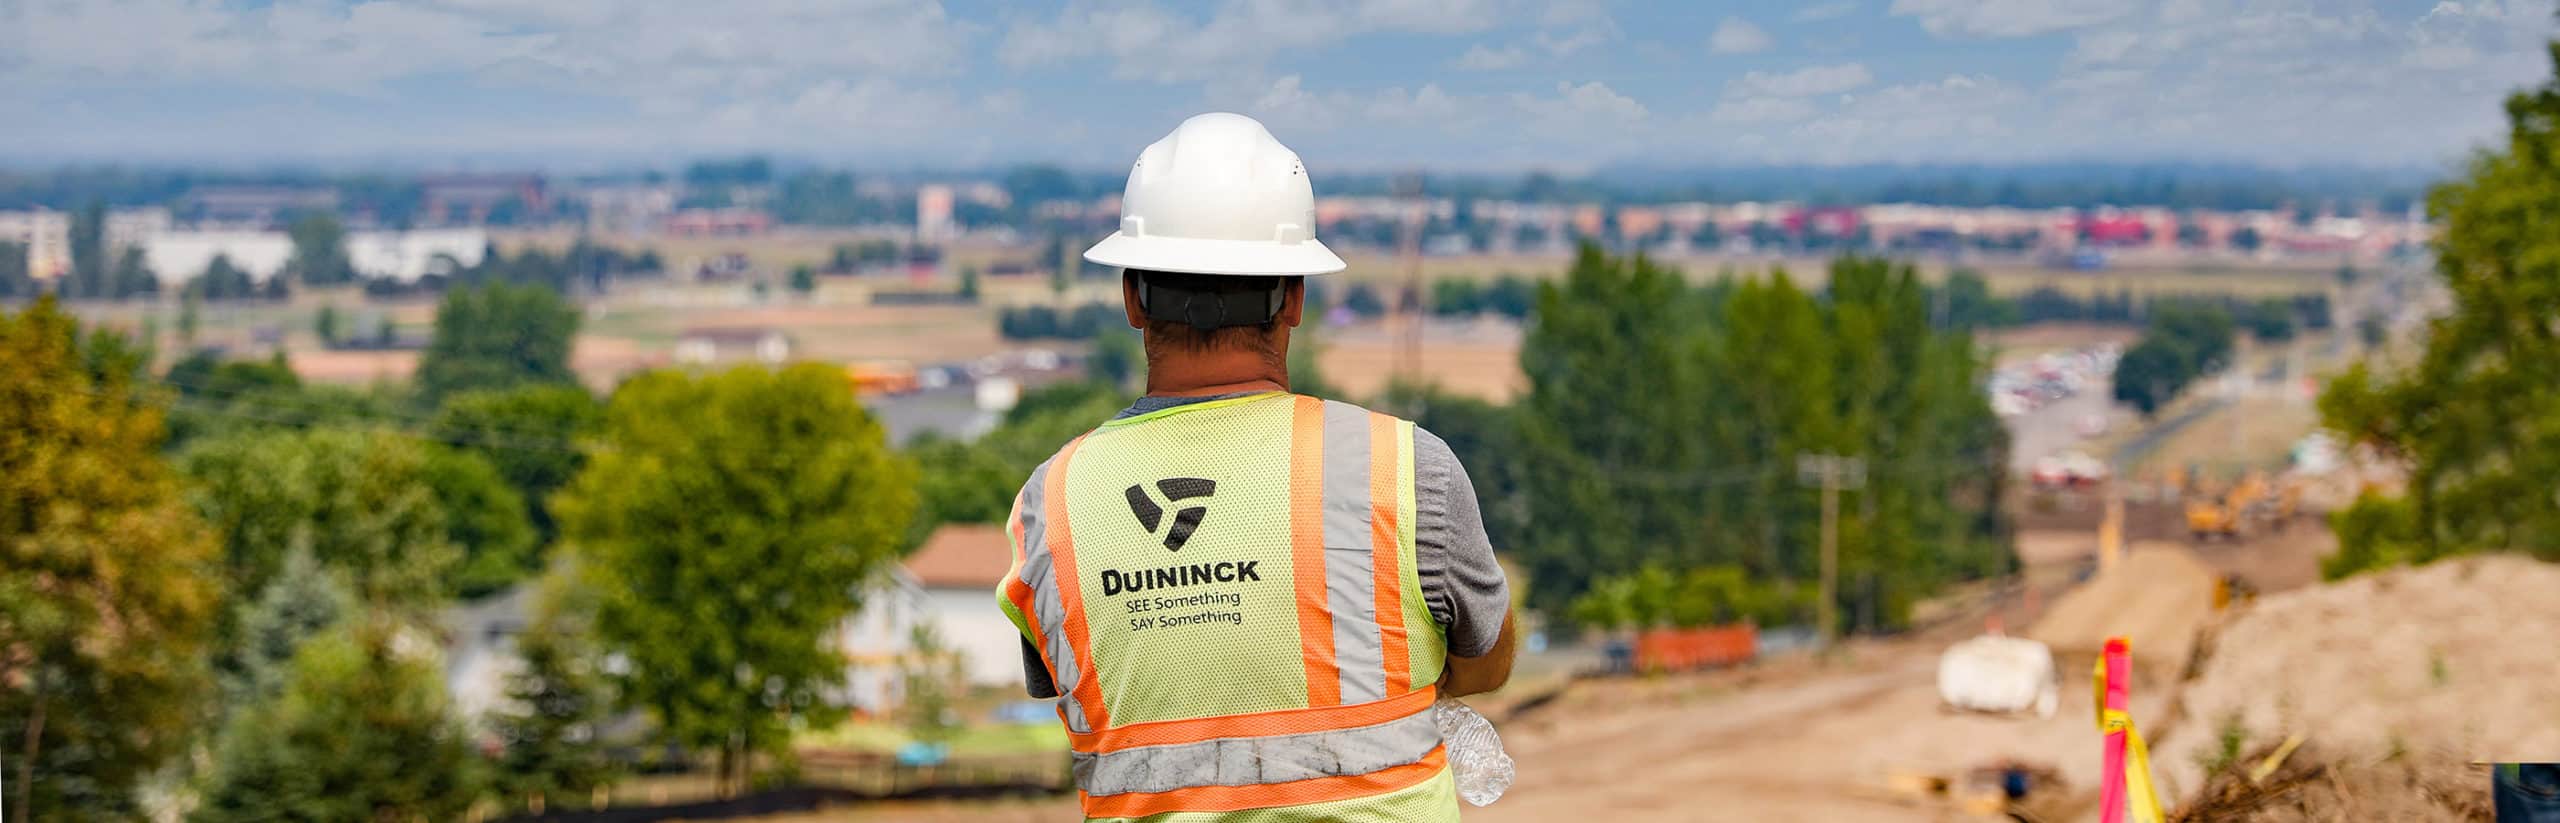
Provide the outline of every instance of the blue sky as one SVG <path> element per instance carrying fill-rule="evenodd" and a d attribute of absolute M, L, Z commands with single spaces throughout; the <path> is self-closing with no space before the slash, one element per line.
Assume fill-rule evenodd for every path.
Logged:
<path fill-rule="evenodd" d="M 1034 160 L 1112 168 L 1191 112 L 1228 109 L 1259 116 L 1318 169 L 1584 170 L 1600 166 L 2170 160 L 2439 167 L 2501 131 L 2500 98 L 2547 75 L 2554 6 L 2537 0 L 1827 0 L 1803 3 L 1455 0 L 1075 0 L 1013 3 L 976 0 L 274 0 L 14 0 L 0 10 L 0 163 L 111 161 L 591 169 L 752 150 L 815 163 L 951 168 Z"/>

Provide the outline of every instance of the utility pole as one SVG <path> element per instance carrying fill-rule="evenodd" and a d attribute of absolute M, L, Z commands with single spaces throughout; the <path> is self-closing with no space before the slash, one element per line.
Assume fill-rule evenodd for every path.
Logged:
<path fill-rule="evenodd" d="M 1828 648 L 1836 641 L 1838 634 L 1836 607 L 1838 567 L 1838 494 L 1841 489 L 1862 489 L 1865 479 L 1865 464 L 1862 457 L 1815 453 L 1798 456 L 1799 483 L 1821 488 L 1820 565 L 1819 592 L 1817 604 L 1817 626 L 1821 648 Z"/>
<path fill-rule="evenodd" d="M 1394 181 L 1395 209 L 1398 220 L 1398 261 L 1404 284 L 1397 311 L 1403 315 L 1398 337 L 1393 370 L 1398 377 L 1406 380 L 1419 381 L 1422 373 L 1423 320 L 1428 315 L 1424 305 L 1426 295 L 1421 274 L 1420 239 L 1429 219 L 1429 204 L 1423 197 L 1423 176 L 1417 171 L 1398 175 Z"/>

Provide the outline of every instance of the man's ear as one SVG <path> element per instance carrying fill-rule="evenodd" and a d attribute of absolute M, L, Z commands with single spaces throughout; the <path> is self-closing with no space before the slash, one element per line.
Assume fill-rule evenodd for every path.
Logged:
<path fill-rule="evenodd" d="M 1302 324 L 1306 281 L 1304 277 L 1295 277 L 1287 279 L 1283 288 L 1283 300 L 1277 319 L 1281 325 L 1294 328 Z"/>
<path fill-rule="evenodd" d="M 1144 329 L 1146 325 L 1139 294 L 1138 278 L 1136 274 L 1124 270 L 1122 283 L 1123 291 L 1124 310 L 1128 326 L 1133 329 Z"/>

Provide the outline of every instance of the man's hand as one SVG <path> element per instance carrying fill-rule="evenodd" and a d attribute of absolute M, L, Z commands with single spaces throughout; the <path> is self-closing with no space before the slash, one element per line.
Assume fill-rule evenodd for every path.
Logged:
<path fill-rule="evenodd" d="M 1516 651 L 1515 619 L 1507 613 L 1495 644 L 1484 656 L 1470 658 L 1451 655 L 1446 658 L 1446 666 L 1439 685 L 1443 697 L 1459 697 L 1498 690 L 1507 682 L 1512 670 Z"/>

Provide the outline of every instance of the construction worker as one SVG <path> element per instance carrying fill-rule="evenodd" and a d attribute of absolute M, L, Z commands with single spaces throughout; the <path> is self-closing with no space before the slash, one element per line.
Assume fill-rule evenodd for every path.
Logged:
<path fill-rule="evenodd" d="M 1143 332 L 1148 393 L 1118 415 L 1068 444 L 1029 476 L 1010 517 L 1013 566 L 997 588 L 1002 609 L 1021 631 L 1031 695 L 1059 698 L 1084 814 L 1089 820 L 1446 821 L 1458 818 L 1453 782 L 1431 711 L 1435 699 L 1497 689 L 1509 676 L 1514 644 L 1506 580 L 1493 555 L 1470 480 L 1444 442 L 1406 421 L 1344 403 L 1290 393 L 1285 353 L 1304 312 L 1305 277 L 1340 272 L 1346 265 L 1315 238 L 1312 187 L 1300 159 L 1249 117 L 1220 113 L 1195 116 L 1140 154 L 1126 185 L 1120 230 L 1086 251 L 1086 259 L 1121 269 L 1127 323 Z"/>

